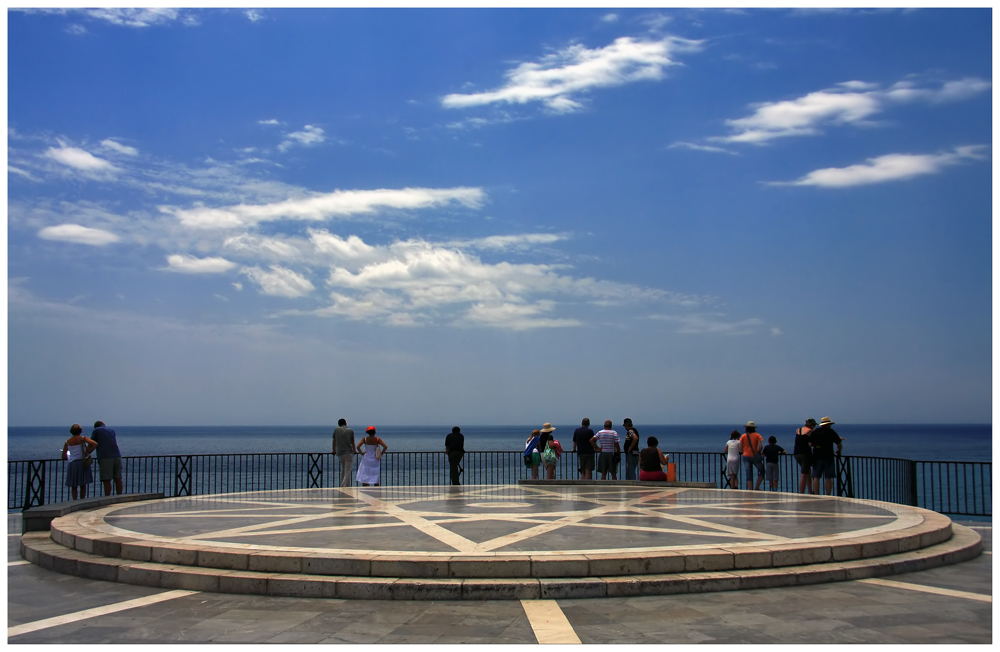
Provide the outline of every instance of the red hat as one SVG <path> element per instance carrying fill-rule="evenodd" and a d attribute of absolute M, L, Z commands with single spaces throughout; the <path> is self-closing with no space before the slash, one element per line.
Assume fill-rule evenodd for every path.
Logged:
<path fill-rule="evenodd" d="M 373 426 L 369 426 L 366 428 L 366 432 L 375 432 L 376 430 L 377 429 Z"/>

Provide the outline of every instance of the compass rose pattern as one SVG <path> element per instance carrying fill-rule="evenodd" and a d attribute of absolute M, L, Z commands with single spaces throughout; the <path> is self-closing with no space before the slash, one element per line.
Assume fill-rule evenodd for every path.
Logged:
<path fill-rule="evenodd" d="M 906 528 L 919 523 L 920 517 L 886 504 L 785 494 L 655 487 L 586 486 L 510 486 L 338 488 L 247 493 L 170 499 L 141 505 L 127 505 L 106 512 L 101 529 L 109 533 L 164 542 L 346 554 L 380 554 L 401 553 L 419 556 L 474 557 L 656 551 L 704 546 L 751 546 L 820 540 L 827 541 Z"/>

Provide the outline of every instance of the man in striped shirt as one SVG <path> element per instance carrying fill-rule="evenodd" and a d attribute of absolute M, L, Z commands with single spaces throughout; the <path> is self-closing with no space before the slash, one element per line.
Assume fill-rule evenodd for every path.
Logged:
<path fill-rule="evenodd" d="M 600 431 L 591 439 L 591 443 L 595 450 L 599 452 L 597 463 L 597 469 L 601 474 L 601 479 L 606 480 L 609 472 L 611 473 L 612 479 L 617 480 L 617 471 L 614 461 L 614 453 L 620 450 L 620 440 L 617 432 L 611 429 L 612 425 L 611 419 L 604 422 L 604 429 Z"/>

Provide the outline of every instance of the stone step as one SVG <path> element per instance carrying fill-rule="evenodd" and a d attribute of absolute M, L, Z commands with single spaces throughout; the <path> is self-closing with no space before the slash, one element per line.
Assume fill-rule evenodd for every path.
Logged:
<path fill-rule="evenodd" d="M 485 578 L 424 578 L 321 575 L 286 572 L 264 572 L 166 564 L 149 561 L 135 561 L 92 554 L 61 545 L 44 532 L 26 533 L 21 540 L 21 554 L 28 561 L 52 571 L 94 579 L 162 588 L 259 595 L 353 599 L 451 600 L 588 598 L 675 594 L 779 587 L 862 579 L 919 571 L 969 560 L 982 553 L 980 536 L 969 528 L 951 524 L 949 539 L 918 549 L 844 561 L 833 560 L 794 566 L 653 574 L 577 577 Z"/>
<path fill-rule="evenodd" d="M 225 545 L 209 542 L 182 543 L 123 535 L 126 531 L 109 527 L 103 520 L 108 508 L 73 513 L 51 521 L 51 539 L 70 550 L 132 562 L 145 562 L 223 570 L 367 577 L 446 579 L 508 578 L 525 579 L 626 576 L 791 567 L 812 564 L 873 558 L 925 548 L 945 541 L 952 536 L 952 522 L 946 516 L 925 510 L 905 509 L 919 514 L 911 526 L 855 536 L 844 535 L 778 543 L 701 545 L 642 551 L 621 550 L 581 554 L 570 551 L 524 554 L 513 553 L 466 555 L 440 553 L 388 554 L 373 551 L 353 554 L 267 549 L 263 546 Z"/>

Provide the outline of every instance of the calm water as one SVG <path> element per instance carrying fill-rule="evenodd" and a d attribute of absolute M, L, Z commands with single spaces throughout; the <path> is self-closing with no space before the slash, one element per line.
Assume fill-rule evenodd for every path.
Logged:
<path fill-rule="evenodd" d="M 123 456 L 191 454 L 327 452 L 331 450 L 332 426 L 254 426 L 176 427 L 109 425 L 116 430 Z M 837 424 L 833 427 L 844 439 L 844 454 L 928 460 L 992 461 L 991 424 L 960 425 L 908 424 L 885 425 Z M 636 425 L 643 440 L 649 436 L 657 437 L 664 451 L 720 451 L 735 425 Z M 59 458 L 63 442 L 69 437 L 68 426 L 48 427 L 8 427 L 7 460 L 54 459 Z M 393 451 L 443 451 L 443 441 L 451 426 L 383 426 L 377 432 Z M 468 451 L 523 450 L 524 440 L 535 426 L 463 426 Z M 773 434 L 790 453 L 797 424 L 760 424 L 758 430 L 766 439 Z M 557 425 L 556 436 L 568 451 L 572 446 L 572 433 L 578 425 Z M 365 425 L 354 426 L 359 437 Z M 625 429 L 615 426 L 621 436 Z"/>

